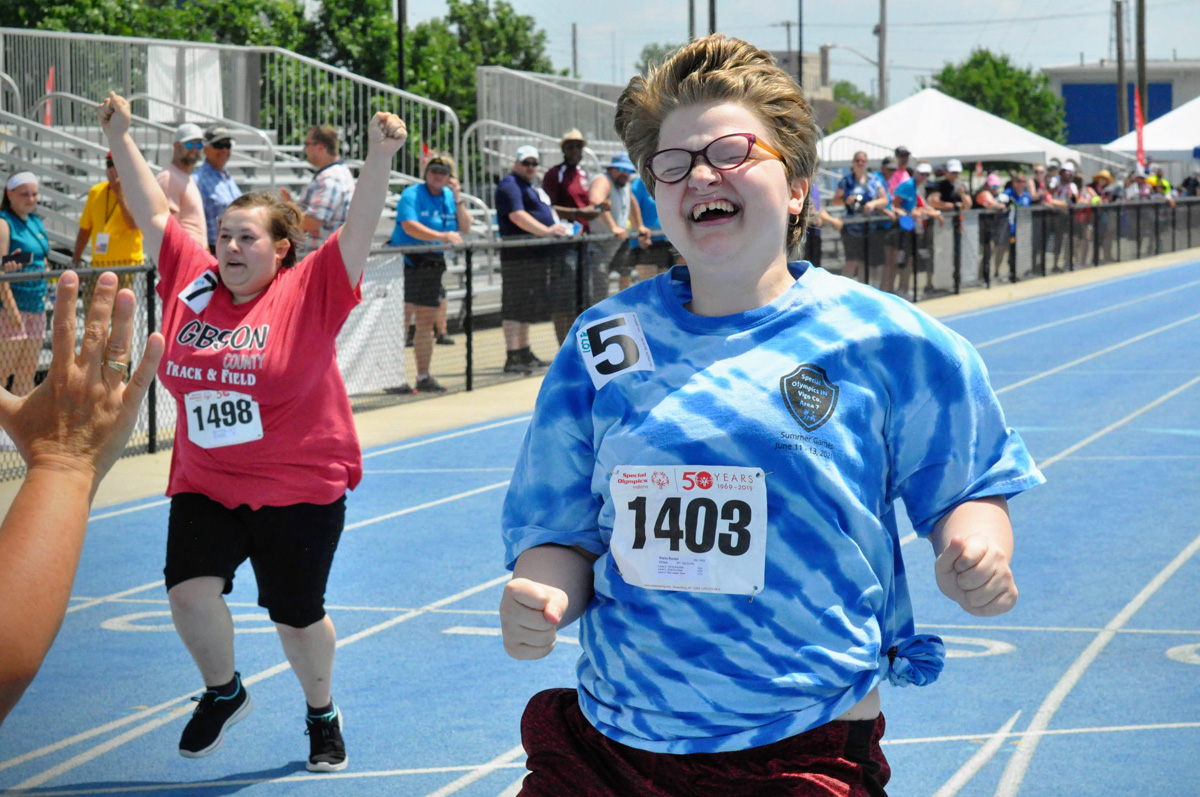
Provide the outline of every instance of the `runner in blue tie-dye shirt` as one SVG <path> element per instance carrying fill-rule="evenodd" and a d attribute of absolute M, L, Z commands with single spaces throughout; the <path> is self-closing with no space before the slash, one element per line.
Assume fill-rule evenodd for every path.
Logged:
<path fill-rule="evenodd" d="M 647 78 L 634 78 L 618 103 L 616 127 L 657 201 L 661 226 L 688 263 L 603 301 L 580 316 L 545 379 L 504 507 L 506 562 L 515 571 L 500 604 L 505 647 L 514 658 L 537 659 L 553 649 L 557 630 L 579 619 L 578 689 L 541 692 L 530 701 L 521 726 L 530 770 L 521 795 L 827 794 L 879 795 L 890 773 L 879 746 L 884 726 L 877 685 L 927 684 L 939 674 L 945 649 L 936 637 L 916 634 L 897 531 L 896 499 L 936 551 L 935 577 L 943 592 L 973 615 L 999 615 L 1016 603 L 1006 498 L 1044 481 L 1017 434 L 1008 428 L 979 356 L 965 340 L 905 301 L 789 258 L 805 228 L 817 130 L 795 84 L 764 51 L 716 34 L 689 44 Z"/>

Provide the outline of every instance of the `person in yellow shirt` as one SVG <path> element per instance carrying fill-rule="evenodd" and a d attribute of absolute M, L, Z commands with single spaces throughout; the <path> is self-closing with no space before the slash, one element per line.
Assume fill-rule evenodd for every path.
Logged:
<path fill-rule="evenodd" d="M 89 191 L 87 200 L 79 222 L 79 229 L 75 243 L 73 262 L 80 263 L 85 250 L 90 248 L 93 267 L 139 265 L 144 264 L 143 237 L 128 209 L 119 179 L 109 153 L 106 162 L 107 180 L 94 185 Z M 95 284 L 95 277 L 83 279 L 81 295 L 85 302 L 89 299 Z M 120 288 L 132 287 L 133 274 L 122 274 L 120 278 Z"/>

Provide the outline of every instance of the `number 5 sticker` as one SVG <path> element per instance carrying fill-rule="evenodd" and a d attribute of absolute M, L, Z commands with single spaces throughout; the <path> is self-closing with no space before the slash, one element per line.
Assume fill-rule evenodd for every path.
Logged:
<path fill-rule="evenodd" d="M 596 321 L 579 331 L 577 337 L 578 346 L 595 388 L 598 390 L 614 378 L 626 372 L 655 370 L 653 359 L 636 313 L 623 313 Z"/>

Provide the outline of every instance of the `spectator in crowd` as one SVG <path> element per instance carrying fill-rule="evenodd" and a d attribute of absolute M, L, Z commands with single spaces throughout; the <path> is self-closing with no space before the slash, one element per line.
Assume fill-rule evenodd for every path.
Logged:
<path fill-rule="evenodd" d="M 218 750 L 229 727 L 250 712 L 253 703 L 236 669 L 233 626 L 226 600 L 238 567 L 249 557 L 258 583 L 260 604 L 267 610 L 307 702 L 308 771 L 340 771 L 348 765 L 340 713 L 330 692 L 337 632 L 323 605 L 327 582 L 344 525 L 347 493 L 362 479 L 362 457 L 346 389 L 336 363 L 336 337 L 361 297 L 362 275 L 384 204 L 392 160 L 408 136 L 403 120 L 381 111 L 362 126 L 368 149 L 347 222 L 315 252 L 300 260 L 295 253 L 303 234 L 298 207 L 269 193 L 250 193 L 233 201 L 222 216 L 216 257 L 180 230 L 129 135 L 130 103 L 110 91 L 99 112 L 133 214 L 145 236 L 147 254 L 157 264 L 166 348 L 159 379 L 176 400 L 177 411 L 168 494 L 171 498 L 164 575 L 174 625 L 206 687 L 177 747 L 184 758 L 201 758 Z"/>
<path fill-rule="evenodd" d="M 329 125 L 312 126 L 305 135 L 304 150 L 308 162 L 317 170 L 298 203 L 303 213 L 303 228 L 308 237 L 306 251 L 314 251 L 336 230 L 345 223 L 355 187 L 354 178 L 347 165 L 339 156 L 339 143 L 336 131 Z M 290 195 L 286 189 L 281 189 L 279 193 L 286 200 L 291 200 Z"/>
<path fill-rule="evenodd" d="M 207 246 L 209 241 L 203 202 L 198 188 L 191 176 L 194 168 L 201 157 L 203 146 L 203 132 L 197 124 L 185 123 L 178 127 L 174 136 L 172 161 L 158 173 L 157 180 L 167 199 L 171 213 L 190 236 L 203 246 Z"/>
<path fill-rule="evenodd" d="M 579 129 L 571 129 L 563 135 L 560 144 L 563 160 L 558 164 L 546 170 L 542 179 L 542 187 L 550 199 L 551 206 L 560 220 L 580 223 L 579 231 L 586 234 L 590 231 L 589 223 L 598 216 L 601 209 L 590 202 L 590 179 L 585 169 L 579 165 L 587 143 Z"/>
<path fill-rule="evenodd" d="M 1114 193 L 1110 190 L 1114 182 L 1111 173 L 1106 169 L 1102 169 L 1092 176 L 1092 181 L 1085 187 L 1085 199 L 1093 208 L 1093 222 L 1096 227 L 1096 237 L 1105 262 L 1110 262 L 1114 260 L 1113 246 L 1116 227 L 1114 214 L 1101 206 L 1112 201 Z"/>
<path fill-rule="evenodd" d="M 629 230 L 634 230 L 637 237 L 649 236 L 649 231 L 644 225 L 637 201 L 632 193 L 631 180 L 636 170 L 625 152 L 613 156 L 605 171 L 594 179 L 589 190 L 589 200 L 592 207 L 602 208 L 593 227 L 593 232 L 598 235 L 612 234 L 611 240 L 591 242 L 588 246 L 588 260 L 592 265 L 592 304 L 608 297 L 609 272 L 617 270 L 619 277 L 619 290 L 624 290 L 631 282 L 632 263 L 628 246 Z"/>
<path fill-rule="evenodd" d="M 909 169 L 909 162 L 911 155 L 910 151 L 903 145 L 896 148 L 894 152 L 895 158 L 895 169 L 888 181 L 888 188 L 890 193 L 894 193 L 897 186 L 913 177 Z"/>
<path fill-rule="evenodd" d="M 645 236 L 641 233 L 629 243 L 633 249 L 638 279 L 643 280 L 665 272 L 676 262 L 676 251 L 665 235 L 653 230 L 661 230 L 656 203 L 640 176 L 635 175 L 631 182 L 631 191 L 635 199 L 642 217 L 642 223 L 648 232 Z"/>
<path fill-rule="evenodd" d="M 1079 191 L 1074 181 L 1075 165 L 1073 161 L 1067 160 L 1061 164 L 1058 174 L 1048 178 L 1049 194 L 1044 203 L 1054 211 L 1049 217 L 1050 245 L 1054 258 L 1053 273 L 1064 271 L 1061 262 L 1069 233 L 1070 221 L 1068 214 L 1079 198 Z M 1081 250 L 1078 245 L 1079 231 L 1076 231 L 1075 239 L 1071 245 L 1077 258 Z"/>
<path fill-rule="evenodd" d="M 997 275 L 1003 256 L 1007 253 L 1009 240 L 1009 222 L 1006 199 L 1002 200 L 1003 193 L 1001 180 L 998 174 L 991 172 L 985 177 L 984 186 L 974 195 L 973 204 L 977 209 L 989 212 L 980 214 L 979 221 L 979 239 L 981 254 L 979 271 L 983 279 L 988 279 L 989 265 L 993 263 Z"/>
<path fill-rule="evenodd" d="M 505 247 L 500 250 L 502 288 L 501 305 L 502 328 L 506 347 L 504 373 L 531 374 L 534 368 L 549 365 L 532 353 L 529 338 L 530 323 L 544 321 L 549 310 L 547 289 L 550 269 L 554 260 L 563 258 L 563 253 L 555 246 L 530 246 L 526 247 Z M 526 145 L 518 148 L 511 173 L 501 179 L 496 189 L 495 204 L 500 237 L 504 239 L 539 238 L 563 238 L 571 233 L 560 221 L 545 191 L 536 180 L 541 155 L 535 146 Z M 564 286 L 558 285 L 558 292 L 564 291 Z M 557 332 L 560 319 L 555 319 Z"/>
<path fill-rule="evenodd" d="M 1009 182 L 996 198 L 1006 210 L 1004 234 L 999 237 L 994 263 L 994 278 L 999 278 L 1003 262 L 1007 256 L 1010 262 L 1010 279 L 1016 281 L 1015 264 L 1012 247 L 1016 231 L 1016 223 L 1017 208 L 1032 206 L 1032 197 L 1029 188 L 1029 180 L 1024 171 L 1015 171 Z"/>
<path fill-rule="evenodd" d="M 972 201 L 966 186 L 959 181 L 962 171 L 962 163 L 957 159 L 949 159 L 946 164 L 944 178 L 935 184 L 929 198 L 930 206 L 939 211 L 956 211 L 970 209 L 972 205 Z"/>
<path fill-rule="evenodd" d="M 894 203 L 898 209 L 913 218 L 913 229 L 910 234 L 916 237 L 916 246 L 917 264 L 909 263 L 898 271 L 898 284 L 895 290 L 899 295 L 907 296 L 909 289 L 909 276 L 915 270 L 924 270 L 927 275 L 926 291 L 931 288 L 932 270 L 932 259 L 926 255 L 931 251 L 932 228 L 928 225 L 932 220 L 942 224 L 942 214 L 928 204 L 926 190 L 933 172 L 931 164 L 921 161 L 916 166 L 910 179 L 899 184 L 894 193 Z M 912 255 L 912 246 L 902 248 L 907 257 Z"/>
<path fill-rule="evenodd" d="M 845 250 L 845 268 L 842 275 L 854 279 L 859 279 L 859 269 L 863 267 L 862 280 L 869 281 L 865 264 L 882 265 L 884 257 L 884 232 L 882 228 L 864 223 L 865 217 L 875 214 L 890 215 L 888 208 L 889 200 L 885 185 L 878 175 L 869 171 L 867 153 L 859 151 L 854 154 L 851 168 L 838 185 L 832 202 L 844 204 L 845 215 L 842 239 Z"/>
<path fill-rule="evenodd" d="M 1162 193 L 1170 196 L 1172 187 L 1170 181 L 1165 177 L 1164 167 L 1156 164 L 1153 168 L 1153 176 L 1155 179 L 1155 185 L 1159 186 Z"/>
<path fill-rule="evenodd" d="M 212 125 L 203 134 L 205 160 L 195 171 L 193 177 L 201 195 L 207 226 L 209 251 L 214 255 L 220 217 L 230 202 L 243 194 L 226 167 L 232 153 L 233 139 L 231 132 L 222 126 Z"/>
<path fill-rule="evenodd" d="M 1028 182 L 1028 190 L 1032 207 L 1044 203 L 1048 191 L 1046 183 L 1046 178 L 1047 174 L 1046 167 L 1042 164 L 1038 163 L 1033 165 L 1031 172 L 1032 175 Z"/>
<path fill-rule="evenodd" d="M 81 215 L 73 252 L 73 263 L 80 263 L 84 252 L 90 247 L 92 267 L 107 265 L 141 265 L 144 261 L 143 238 L 129 209 L 110 152 L 106 156 L 106 180 L 91 187 Z M 80 299 L 87 306 L 95 284 L 95 277 L 82 281 Z M 132 275 L 121 275 L 120 287 L 131 287 Z"/>
<path fill-rule="evenodd" d="M 1057 158 L 1051 158 L 1047 164 L 1046 182 L 1047 192 L 1052 191 L 1058 186 L 1061 163 Z"/>
<path fill-rule="evenodd" d="M 121 377 L 129 372 L 136 300 L 131 291 L 119 291 L 113 274 L 100 274 L 85 325 L 89 332 L 76 356 L 76 302 L 80 280 L 73 270 L 59 274 L 54 311 L 53 355 L 46 380 L 25 398 L 18 398 L 0 388 L 0 427 L 15 444 L 26 464 L 26 475 L 0 527 L 0 652 L 0 725 L 33 680 L 58 631 L 68 605 L 87 526 L 89 509 L 98 485 L 125 447 L 165 346 L 161 333 L 150 334 L 141 362 L 127 384 Z"/>
<path fill-rule="evenodd" d="M 8 386 L 14 394 L 21 396 L 33 391 L 39 352 L 44 341 L 46 324 L 45 299 L 47 284 L 44 279 L 26 281 L 0 282 L 0 308 L 3 312 L 3 319 L 0 323 L 0 387 Z M 45 272 L 50 246 L 43 221 L 35 211 L 39 198 L 39 183 L 32 172 L 24 171 L 12 175 L 8 180 L 0 208 L 0 258 L 5 273 Z"/>
<path fill-rule="evenodd" d="M 441 243 L 455 245 L 463 243 L 462 233 L 470 231 L 471 217 L 461 193 L 453 158 L 444 153 L 433 153 L 424 165 L 424 182 L 410 186 L 403 191 L 396 207 L 396 224 L 389 243 L 393 246 L 406 246 Z M 445 388 L 430 374 L 437 313 L 444 300 L 443 275 L 446 269 L 445 256 L 442 250 L 405 254 L 404 288 L 406 315 L 413 314 L 415 326 L 413 340 L 417 371 L 416 392 L 445 393 Z"/>
<path fill-rule="evenodd" d="M 1195 197 L 1200 196 L 1200 167 L 1195 167 L 1191 172 L 1180 184 L 1180 195 L 1184 197 Z"/>
<path fill-rule="evenodd" d="M 804 259 L 816 266 L 821 266 L 822 254 L 823 230 L 824 224 L 829 224 L 834 230 L 839 231 L 843 229 L 843 223 L 842 219 L 832 215 L 823 207 L 819 192 L 814 185 L 810 193 L 811 212 L 804 240 Z"/>

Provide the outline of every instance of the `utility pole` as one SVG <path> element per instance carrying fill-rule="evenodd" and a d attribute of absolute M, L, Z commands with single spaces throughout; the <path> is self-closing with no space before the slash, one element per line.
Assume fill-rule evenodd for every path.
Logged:
<path fill-rule="evenodd" d="M 802 33 L 803 27 L 803 0 L 798 0 L 797 40 L 797 82 L 803 92 L 803 52 L 802 41 L 803 37 Z"/>
<path fill-rule="evenodd" d="M 688 5 L 688 41 L 693 41 L 696 37 L 695 32 L 696 28 L 695 24 L 696 18 L 696 10 L 695 6 L 696 0 L 689 0 Z"/>
<path fill-rule="evenodd" d="M 1118 135 L 1123 136 L 1129 132 L 1128 113 L 1127 84 L 1126 80 L 1124 42 L 1124 5 L 1123 0 L 1114 0 L 1116 20 L 1117 96 Z"/>
<path fill-rule="evenodd" d="M 397 21 L 398 63 L 398 88 L 403 91 L 406 87 L 405 64 L 405 50 L 404 46 L 406 22 L 406 0 L 397 0 Z"/>
<path fill-rule="evenodd" d="M 1136 0 L 1136 41 L 1137 83 L 1144 124 L 1147 120 L 1149 104 L 1147 92 L 1145 41 L 1145 0 Z"/>
<path fill-rule="evenodd" d="M 880 0 L 880 21 L 874 32 L 879 37 L 878 48 L 878 93 L 877 110 L 882 110 L 887 107 L 886 58 L 886 0 Z"/>
<path fill-rule="evenodd" d="M 577 27 L 576 23 L 572 23 L 571 29 L 572 51 L 572 74 L 574 78 L 578 79 L 579 76 L 577 62 Z"/>
<path fill-rule="evenodd" d="M 716 0 L 709 0 L 709 35 L 717 33 L 716 10 Z"/>

